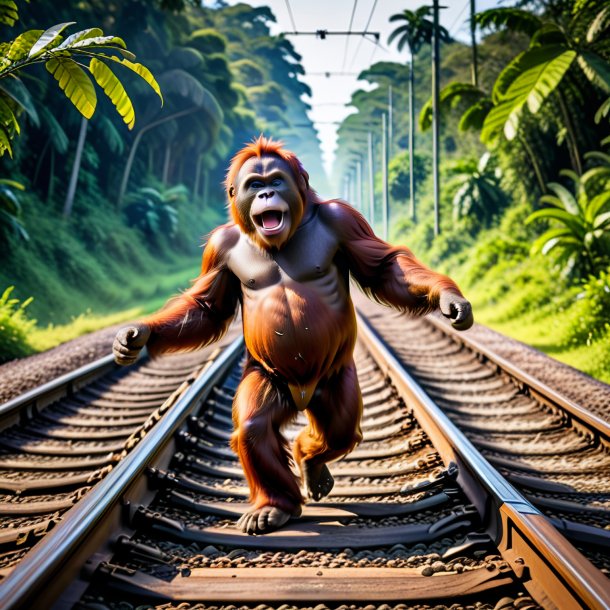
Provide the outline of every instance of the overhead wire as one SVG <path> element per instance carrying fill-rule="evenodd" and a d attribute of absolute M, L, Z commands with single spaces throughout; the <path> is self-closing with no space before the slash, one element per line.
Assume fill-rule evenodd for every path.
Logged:
<path fill-rule="evenodd" d="M 350 35 L 346 36 L 341 72 L 345 71 L 345 67 L 347 59 L 348 50 L 350 39 Z M 358 0 L 354 0 L 354 2 L 348 28 L 348 33 L 352 34 L 351 33 L 355 14 L 358 2 Z"/>
<path fill-rule="evenodd" d="M 374 0 L 372 8 L 365 26 L 363 31 L 368 31 L 368 28 L 372 20 L 378 1 L 379 0 Z M 349 67 L 350 71 L 355 62 L 363 41 L 367 37 L 363 35 L 359 43 L 353 56 L 353 58 Z"/>
<path fill-rule="evenodd" d="M 296 34 L 297 30 L 297 29 L 296 25 L 292 11 L 290 3 L 290 0 L 285 0 L 286 5 L 290 20 L 293 27 L 293 30 Z"/>
<path fill-rule="evenodd" d="M 449 34 L 451 35 L 455 26 L 458 22 L 460 18 L 463 14 L 466 9 L 469 5 L 470 4 L 470 0 L 466 0 L 466 2 L 457 16 L 454 20 L 452 24 L 448 29 Z"/>

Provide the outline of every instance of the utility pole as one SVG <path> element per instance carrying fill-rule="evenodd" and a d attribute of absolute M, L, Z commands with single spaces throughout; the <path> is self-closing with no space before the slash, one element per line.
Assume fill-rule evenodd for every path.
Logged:
<path fill-rule="evenodd" d="M 389 85 L 388 94 L 388 143 L 389 156 L 392 157 L 393 145 L 393 98 L 392 85 Z"/>
<path fill-rule="evenodd" d="M 474 18 L 476 11 L 476 0 L 470 0 L 470 28 L 471 36 L 472 58 L 471 73 L 473 86 L 478 87 L 478 55 L 476 37 L 476 24 Z"/>
<path fill-rule="evenodd" d="M 382 200 L 383 204 L 382 211 L 382 232 L 383 238 L 386 242 L 388 238 L 389 195 L 388 190 L 388 148 L 387 133 L 388 129 L 387 124 L 387 117 L 386 113 L 382 113 L 382 149 L 381 153 L 382 159 Z"/>
<path fill-rule="evenodd" d="M 373 134 L 369 130 L 368 135 L 368 155 L 369 177 L 369 195 L 370 199 L 369 204 L 369 222 L 374 229 L 375 215 L 375 203 L 374 180 L 373 150 Z"/>
<path fill-rule="evenodd" d="M 363 192 L 362 163 L 361 158 L 356 163 L 356 174 L 357 192 L 356 201 L 357 209 L 362 213 L 363 196 L 362 198 Z"/>
<path fill-rule="evenodd" d="M 438 236 L 440 232 L 439 202 L 440 198 L 439 171 L 439 138 L 440 134 L 439 129 L 439 65 L 440 61 L 439 54 L 439 0 L 433 0 L 433 27 L 432 50 L 432 90 L 433 112 L 433 180 L 434 206 L 434 235 Z"/>
<path fill-rule="evenodd" d="M 409 71 L 409 162 L 410 166 L 409 179 L 410 201 L 410 215 L 413 222 L 416 222 L 415 198 L 414 157 L 415 118 L 414 114 L 415 112 L 413 95 L 412 93 L 414 89 L 414 59 L 412 52 Z"/>

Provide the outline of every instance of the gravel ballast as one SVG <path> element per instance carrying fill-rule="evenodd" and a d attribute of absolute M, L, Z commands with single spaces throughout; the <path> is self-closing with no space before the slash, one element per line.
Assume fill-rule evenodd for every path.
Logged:
<path fill-rule="evenodd" d="M 476 323 L 467 333 L 482 344 L 573 401 L 610 422 L 610 386 L 552 358 L 533 348 Z M 4 402 L 55 378 L 109 354 L 116 331 L 126 324 L 122 323 L 75 339 L 48 351 L 25 358 L 12 361 L 0 366 L 0 402 Z M 358 295 L 354 295 L 354 299 L 366 312 L 379 314 L 382 308 Z"/>

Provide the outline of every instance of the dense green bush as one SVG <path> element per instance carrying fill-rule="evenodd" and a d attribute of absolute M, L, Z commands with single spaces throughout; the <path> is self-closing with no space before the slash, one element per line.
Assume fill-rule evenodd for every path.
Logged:
<path fill-rule="evenodd" d="M 20 303 L 19 299 L 11 298 L 11 294 L 14 290 L 14 286 L 9 286 L 0 297 L 0 363 L 16 358 L 28 355 L 33 351 L 28 341 L 28 334 L 36 324 L 36 320 L 29 319 L 25 310 L 32 300 L 28 299 Z"/>
<path fill-rule="evenodd" d="M 563 343 L 567 345 L 590 345 L 594 342 L 600 340 L 610 332 L 610 269 L 601 272 L 598 276 L 589 278 L 582 286 L 582 291 L 577 294 L 576 300 L 567 313 L 569 322 L 568 329 L 563 338 Z"/>

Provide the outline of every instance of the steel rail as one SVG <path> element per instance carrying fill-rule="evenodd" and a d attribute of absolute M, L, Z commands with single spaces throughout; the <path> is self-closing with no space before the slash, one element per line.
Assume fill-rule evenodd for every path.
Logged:
<path fill-rule="evenodd" d="M 459 477 L 467 494 L 472 495 L 470 499 L 479 509 L 482 515 L 496 520 L 497 544 L 517 575 L 530 576 L 524 585 L 535 593 L 537 600 L 546 600 L 545 607 L 567 610 L 573 608 L 610 608 L 610 591 L 607 578 L 577 551 L 528 500 L 507 482 L 431 399 L 392 353 L 367 319 L 358 311 L 358 330 L 359 336 L 382 370 L 409 399 L 417 419 L 446 463 L 455 462 L 459 465 Z M 480 497 L 481 486 L 490 495 L 497 510 L 495 515 L 489 515 L 489 504 Z"/>
<path fill-rule="evenodd" d="M 71 394 L 87 383 L 118 366 L 114 362 L 113 355 L 107 355 L 28 391 L 0 405 L 0 424 L 5 424 L 6 420 L 14 419 L 25 420 L 34 417 L 40 409 L 63 397 Z"/>
<path fill-rule="evenodd" d="M 610 442 L 610 424 L 545 384 L 495 352 L 467 333 L 461 333 L 452 328 L 447 322 L 433 316 L 429 316 L 425 319 L 436 328 L 471 351 L 482 355 L 488 361 L 496 365 L 510 376 L 519 381 L 547 401 L 553 403 L 596 434 Z"/>
<path fill-rule="evenodd" d="M 199 375 L 179 398 L 163 418 L 111 472 L 77 504 L 64 515 L 61 523 L 38 543 L 0 585 L 0 609 L 11 610 L 51 607 L 51 603 L 43 589 L 62 571 L 66 571 L 69 560 L 75 555 L 79 547 L 87 537 L 92 536 L 95 529 L 121 499 L 121 497 L 159 451 L 161 446 L 171 439 L 192 408 L 203 400 L 241 352 L 244 340 L 240 335 L 214 361 L 207 365 Z"/>

